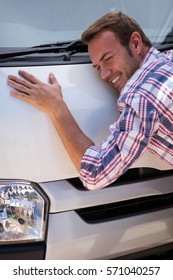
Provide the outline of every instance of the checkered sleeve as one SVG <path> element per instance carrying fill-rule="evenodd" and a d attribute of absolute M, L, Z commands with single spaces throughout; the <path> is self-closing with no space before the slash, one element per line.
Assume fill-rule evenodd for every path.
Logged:
<path fill-rule="evenodd" d="M 81 163 L 80 178 L 87 189 L 94 190 L 104 187 L 114 181 L 126 171 L 132 164 L 145 150 L 149 142 L 151 137 L 158 128 L 159 118 L 157 112 L 149 102 L 143 96 L 137 95 L 126 103 L 118 121 L 110 126 L 110 136 L 97 147 L 93 145 L 87 149 L 82 159 Z"/>

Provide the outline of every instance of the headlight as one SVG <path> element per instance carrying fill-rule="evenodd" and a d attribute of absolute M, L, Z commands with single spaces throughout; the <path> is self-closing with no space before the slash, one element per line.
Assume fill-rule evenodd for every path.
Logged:
<path fill-rule="evenodd" d="M 48 214 L 48 201 L 46 196 L 40 189 L 37 184 L 31 183 L 27 181 L 5 180 L 0 182 L 0 244 L 9 243 L 28 241 L 39 241 L 44 240 L 47 222 Z"/>

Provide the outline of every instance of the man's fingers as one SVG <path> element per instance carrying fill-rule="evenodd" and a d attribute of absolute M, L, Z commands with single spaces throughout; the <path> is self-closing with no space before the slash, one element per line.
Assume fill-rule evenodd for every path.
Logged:
<path fill-rule="evenodd" d="M 50 98 L 58 93 L 59 93 L 62 98 L 61 88 L 54 74 L 52 73 L 49 74 L 49 80 L 50 84 L 46 84 L 38 80 L 36 77 L 29 73 L 22 70 L 20 70 L 19 73 L 22 78 L 17 76 L 11 75 L 8 76 L 8 85 L 17 90 L 19 94 L 15 94 L 12 90 L 11 93 L 12 95 L 18 97 L 23 96 L 22 94 L 29 95 L 29 96 L 34 98 L 39 97 L 39 101 L 40 100 L 44 98 L 48 98 L 45 96 L 50 96 Z M 25 95 L 23 99 L 27 100 L 25 97 Z M 31 100 L 32 98 L 28 99 Z"/>
<path fill-rule="evenodd" d="M 29 83 L 29 82 L 18 77 L 17 76 L 9 75 L 8 78 L 8 84 L 12 85 L 12 86 L 16 85 L 17 86 L 19 84 L 24 86 L 28 88 L 30 88 L 31 83 Z"/>
<path fill-rule="evenodd" d="M 16 89 L 16 90 L 20 90 L 18 91 L 23 92 L 29 94 L 30 89 L 31 85 L 30 83 L 17 77 L 13 76 L 10 75 L 8 78 L 8 85 Z"/>
<path fill-rule="evenodd" d="M 13 75 L 9 75 L 8 78 L 8 84 L 13 87 L 17 89 L 18 85 L 22 85 L 29 89 L 30 89 L 34 86 L 33 85 L 45 84 L 44 83 L 31 74 L 22 70 L 19 70 L 19 74 L 25 79 L 22 79 L 18 77 Z M 58 86 L 59 84 L 54 74 L 52 73 L 50 73 L 49 76 L 49 80 L 50 84 L 55 84 L 55 82 Z"/>
<path fill-rule="evenodd" d="M 22 70 L 18 70 L 20 71 L 18 72 L 20 76 L 21 76 L 26 80 L 33 84 L 38 84 L 43 83 L 41 81 L 31 74 Z"/>
<path fill-rule="evenodd" d="M 31 95 L 20 92 L 18 92 L 10 91 L 10 94 L 13 96 L 25 101 L 29 101 L 30 97 L 30 96 Z"/>

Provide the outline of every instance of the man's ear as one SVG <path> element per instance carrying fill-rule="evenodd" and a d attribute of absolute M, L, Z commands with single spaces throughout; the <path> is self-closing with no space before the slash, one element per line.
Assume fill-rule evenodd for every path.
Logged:
<path fill-rule="evenodd" d="M 130 45 L 132 48 L 136 53 L 136 54 L 140 55 L 142 48 L 142 40 L 141 36 L 138 32 L 134 31 L 136 32 L 133 32 L 130 38 Z"/>

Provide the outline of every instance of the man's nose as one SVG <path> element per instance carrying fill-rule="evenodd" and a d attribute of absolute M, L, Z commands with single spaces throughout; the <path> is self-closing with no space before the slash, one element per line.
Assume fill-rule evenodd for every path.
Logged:
<path fill-rule="evenodd" d="M 101 68 L 101 79 L 105 81 L 106 81 L 108 77 L 111 73 L 111 69 L 107 68 Z"/>

